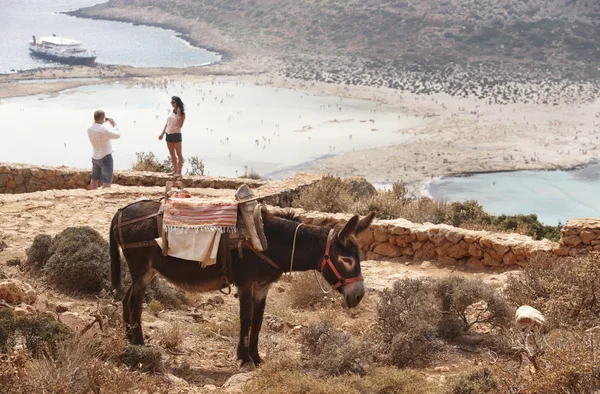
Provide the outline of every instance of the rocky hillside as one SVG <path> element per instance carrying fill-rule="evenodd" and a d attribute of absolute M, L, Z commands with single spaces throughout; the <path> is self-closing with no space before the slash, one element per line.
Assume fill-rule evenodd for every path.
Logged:
<path fill-rule="evenodd" d="M 448 63 L 476 63 L 530 64 L 552 68 L 559 66 L 567 73 L 585 71 L 587 75 L 598 75 L 596 62 L 600 57 L 600 3 L 592 0 L 361 0 L 218 0 L 111 0 L 106 4 L 97 7 L 133 7 L 156 11 L 210 24 L 236 41 L 265 53 L 310 57 L 337 56 L 365 58 L 378 61 L 436 65 Z"/>

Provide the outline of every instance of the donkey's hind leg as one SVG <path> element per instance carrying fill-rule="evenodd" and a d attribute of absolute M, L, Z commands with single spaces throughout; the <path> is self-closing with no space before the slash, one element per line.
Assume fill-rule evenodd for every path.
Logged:
<path fill-rule="evenodd" d="M 147 250 L 140 250 L 131 251 L 127 259 L 131 277 L 132 283 L 127 295 L 123 300 L 124 318 L 126 318 L 125 312 L 129 310 L 129 323 L 128 336 L 132 344 L 141 346 L 144 342 L 141 320 L 143 299 L 147 288 L 154 275 L 154 271 L 150 268 L 150 257 Z M 136 264 L 131 263 L 136 261 Z"/>
<path fill-rule="evenodd" d="M 127 290 L 122 300 L 123 308 L 123 321 L 124 323 L 126 336 L 129 341 L 132 342 L 131 331 L 131 311 L 129 307 L 130 303 L 131 291 L 132 286 L 130 285 Z"/>
<path fill-rule="evenodd" d="M 269 285 L 262 286 L 256 285 L 254 287 L 252 296 L 253 300 L 251 329 L 250 330 L 249 349 L 249 353 L 256 366 L 260 365 L 263 361 L 259 354 L 258 347 L 259 334 L 262 326 L 267 294 L 269 290 Z"/>
<path fill-rule="evenodd" d="M 249 353 L 249 333 L 252 322 L 252 310 L 253 306 L 252 287 L 250 286 L 238 287 L 238 292 L 240 311 L 240 326 L 239 341 L 237 349 L 237 356 L 238 360 L 241 360 L 241 367 L 247 369 L 254 369 L 255 365 Z"/>

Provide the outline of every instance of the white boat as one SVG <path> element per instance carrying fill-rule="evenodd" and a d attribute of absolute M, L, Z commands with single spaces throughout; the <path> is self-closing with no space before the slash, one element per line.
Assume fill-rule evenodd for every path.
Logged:
<path fill-rule="evenodd" d="M 35 35 L 29 43 L 29 49 L 33 55 L 51 60 L 72 65 L 76 64 L 85 65 L 93 65 L 96 58 L 96 54 L 84 47 L 82 42 L 54 35 L 52 36 L 36 38 Z"/>

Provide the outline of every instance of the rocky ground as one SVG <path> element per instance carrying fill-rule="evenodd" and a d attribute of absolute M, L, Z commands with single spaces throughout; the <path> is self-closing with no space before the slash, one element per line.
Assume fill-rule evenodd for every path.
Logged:
<path fill-rule="evenodd" d="M 28 290 L 27 282 L 31 287 L 29 293 L 16 301 L 19 314 L 51 313 L 79 332 L 93 321 L 99 308 L 108 308 L 116 317 L 120 316 L 119 304 L 112 304 L 110 298 L 73 296 L 59 292 L 43 280 L 24 272 L 18 266 L 6 265 L 16 258 L 26 260 L 25 250 L 37 234 L 45 233 L 55 235 L 68 226 L 89 226 L 106 235 L 110 221 L 118 208 L 140 198 L 155 198 L 161 194 L 162 188 L 118 187 L 112 190 L 87 191 L 79 190 L 38 192 L 24 195 L 0 196 L 0 268 L 6 278 L 0 281 L 0 294 L 9 281 Z M 143 315 L 147 343 L 160 347 L 167 367 L 166 379 L 171 388 L 169 392 L 190 393 L 219 392 L 236 392 L 253 375 L 239 369 L 235 356 L 237 341 L 238 309 L 236 297 L 214 293 L 188 294 L 191 303 L 182 310 L 151 311 L 147 305 Z M 294 291 L 313 292 L 318 301 L 320 291 L 312 275 L 295 275 L 291 282 L 284 278 L 273 286 L 267 303 L 266 318 L 261 339 L 261 352 L 266 360 L 282 357 L 299 357 L 298 332 L 313 322 L 328 321 L 351 332 L 362 332 L 372 324 L 380 292 L 392 285 L 395 280 L 405 278 L 443 277 L 453 272 L 448 268 L 439 268 L 429 262 L 412 265 L 390 262 L 363 261 L 362 265 L 367 287 L 367 296 L 358 308 L 351 310 L 343 308 L 341 297 L 326 294 L 316 307 L 306 309 L 292 306 Z M 449 377 L 468 369 L 470 365 L 484 362 L 485 356 L 460 355 L 452 352 L 424 371 L 429 380 L 443 382 Z M 509 274 L 457 272 L 453 274 L 483 280 L 495 287 L 502 286 Z M 164 347 L 164 337 L 175 335 L 180 338 L 176 350 Z M 92 337 L 100 332 L 96 325 L 84 335 Z M 212 195 L 224 192 L 205 190 L 205 194 Z"/>

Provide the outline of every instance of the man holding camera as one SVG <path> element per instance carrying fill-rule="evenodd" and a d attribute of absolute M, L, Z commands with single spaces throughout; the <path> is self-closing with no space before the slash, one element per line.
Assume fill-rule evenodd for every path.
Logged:
<path fill-rule="evenodd" d="M 120 138 L 120 132 L 114 120 L 105 116 L 105 112 L 101 110 L 97 110 L 94 114 L 94 122 L 87 128 L 88 136 L 93 147 L 92 164 L 92 174 L 90 186 L 90 190 L 97 189 L 101 180 L 103 188 L 110 188 L 113 177 L 113 159 L 112 154 L 113 150 L 111 140 Z M 112 127 L 112 130 L 103 124 L 108 121 Z"/>

